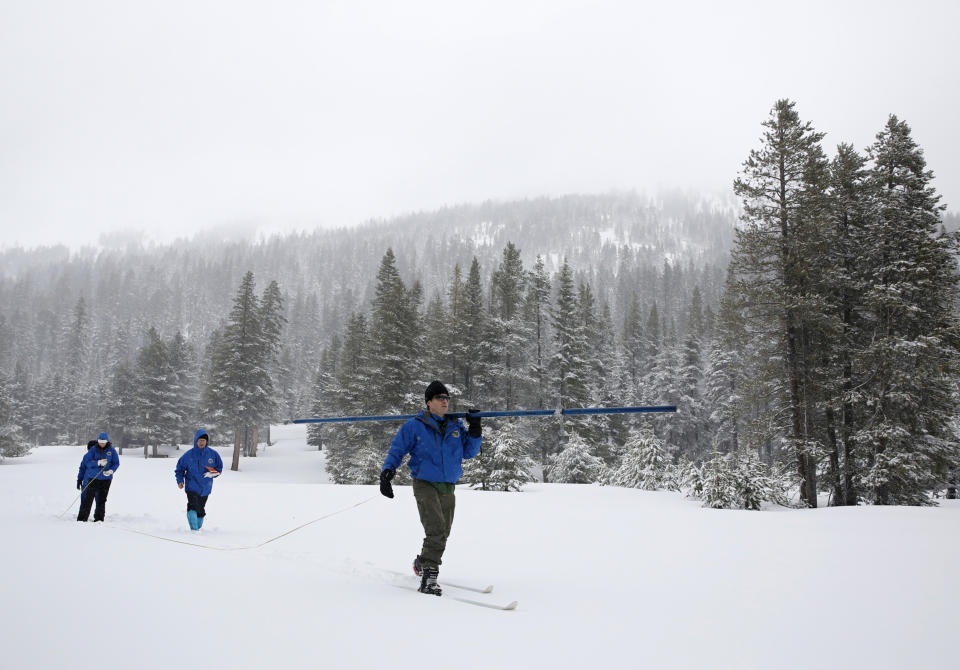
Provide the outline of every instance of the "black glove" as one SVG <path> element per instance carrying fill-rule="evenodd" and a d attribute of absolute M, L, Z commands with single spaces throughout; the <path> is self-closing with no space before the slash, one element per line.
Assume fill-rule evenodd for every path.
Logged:
<path fill-rule="evenodd" d="M 395 475 L 396 470 L 392 468 L 385 468 L 380 475 L 380 493 L 386 497 L 390 498 L 394 497 L 391 481 Z"/>
<path fill-rule="evenodd" d="M 481 437 L 481 418 L 479 415 L 480 410 L 478 409 L 472 408 L 468 410 L 465 418 L 468 424 L 468 434 L 472 437 L 476 438 Z"/>
<path fill-rule="evenodd" d="M 81 490 L 82 486 L 82 484 L 81 480 L 77 480 L 76 485 L 77 483 L 77 490 Z"/>

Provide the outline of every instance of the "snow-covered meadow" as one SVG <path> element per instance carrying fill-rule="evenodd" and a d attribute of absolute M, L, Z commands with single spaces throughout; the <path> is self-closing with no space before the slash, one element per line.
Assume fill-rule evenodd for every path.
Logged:
<path fill-rule="evenodd" d="M 679 494 L 583 485 L 530 484 L 523 493 L 490 493 L 458 489 L 457 515 L 440 579 L 495 587 L 491 594 L 455 593 L 496 604 L 519 600 L 518 610 L 502 612 L 391 587 L 412 582 L 389 571 L 406 571 L 420 544 L 421 532 L 410 487 L 398 487 L 395 500 L 382 499 L 375 486 L 332 486 L 325 475 L 323 455 L 306 445 L 304 426 L 275 427 L 275 444 L 216 480 L 205 526 L 198 535 L 188 532 L 184 496 L 173 480 L 174 458 L 145 459 L 135 452 L 125 454 L 109 495 L 106 524 L 76 523 L 77 503 L 69 508 L 83 447 L 43 447 L 0 464 L 2 550 L 0 554 L 0 647 L 6 668 L 419 668 L 423 667 L 488 668 L 883 668 L 948 667 L 955 662 L 960 621 L 960 502 L 945 500 L 939 508 L 846 508 L 744 512 L 705 509 Z"/>

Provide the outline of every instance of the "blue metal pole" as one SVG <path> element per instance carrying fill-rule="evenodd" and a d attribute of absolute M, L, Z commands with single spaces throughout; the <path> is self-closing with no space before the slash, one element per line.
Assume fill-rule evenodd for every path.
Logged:
<path fill-rule="evenodd" d="M 600 408 L 573 408 L 550 410 L 485 411 L 477 413 L 481 418 L 512 417 L 541 416 L 622 414 L 639 413 L 671 413 L 677 411 L 676 406 L 657 406 L 616 407 Z M 401 415 L 364 416 L 295 419 L 293 423 L 326 423 L 376 421 L 404 421 L 417 416 L 412 414 Z M 447 412 L 446 417 L 463 418 L 467 416 L 467 412 Z"/>

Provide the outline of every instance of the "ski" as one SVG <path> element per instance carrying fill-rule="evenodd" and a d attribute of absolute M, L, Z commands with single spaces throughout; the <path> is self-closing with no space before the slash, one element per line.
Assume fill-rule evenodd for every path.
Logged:
<path fill-rule="evenodd" d="M 518 601 L 513 601 L 505 605 L 481 601 L 453 595 L 444 595 L 439 597 L 476 606 L 503 611 L 508 611 L 515 610 L 518 606 Z M 395 587 L 418 592 L 418 588 L 411 585 L 394 583 L 390 585 Z"/>
<path fill-rule="evenodd" d="M 489 585 L 482 587 L 468 585 L 451 582 L 443 580 L 438 580 L 438 584 L 443 587 L 447 587 L 484 594 L 490 594 L 493 590 L 493 585 Z M 407 578 L 413 578 L 416 576 L 406 573 L 389 569 L 378 568 L 389 574 Z"/>

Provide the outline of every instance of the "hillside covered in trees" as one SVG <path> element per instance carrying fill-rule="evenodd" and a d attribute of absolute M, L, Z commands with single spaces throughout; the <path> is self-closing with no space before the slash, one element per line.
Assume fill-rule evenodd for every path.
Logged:
<path fill-rule="evenodd" d="M 654 404 L 678 405 L 677 415 L 499 422 L 489 431 L 490 448 L 466 470 L 465 482 L 484 488 L 512 489 L 533 476 L 560 482 L 604 481 L 649 488 L 686 488 L 715 506 L 755 507 L 795 486 L 802 504 L 817 505 L 817 493 L 828 492 L 832 504 L 929 502 L 929 493 L 949 486 L 959 458 L 955 431 L 958 350 L 955 217 L 945 216 L 922 155 L 906 124 L 893 117 L 863 154 L 844 144 L 829 158 L 822 147 L 823 134 L 801 121 L 791 101 L 778 101 L 764 125 L 759 147 L 749 152 L 729 203 L 673 193 L 654 198 L 624 193 L 462 206 L 344 229 L 241 242 L 200 236 L 161 247 L 7 250 L 0 257 L 0 365 L 10 456 L 36 443 L 79 444 L 106 425 L 116 441 L 128 436 L 163 444 L 180 442 L 197 423 L 218 430 L 248 456 L 256 456 L 257 427 L 305 416 L 407 413 L 420 408 L 423 388 L 433 377 L 447 381 L 462 408 L 506 409 Z M 310 429 L 311 443 L 327 450 L 330 475 L 340 483 L 374 483 L 394 425 L 354 424 Z"/>

